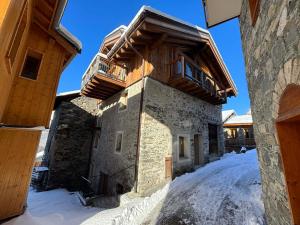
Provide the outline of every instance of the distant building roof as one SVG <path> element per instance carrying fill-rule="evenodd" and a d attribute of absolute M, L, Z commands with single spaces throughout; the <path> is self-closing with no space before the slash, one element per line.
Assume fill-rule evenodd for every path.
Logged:
<path fill-rule="evenodd" d="M 233 124 L 250 125 L 253 123 L 252 116 L 250 115 L 238 115 L 234 116 L 228 119 L 224 124 L 225 125 Z"/>
<path fill-rule="evenodd" d="M 70 101 L 80 96 L 80 90 L 76 90 L 74 91 L 63 92 L 58 94 L 56 95 L 58 96 L 56 96 L 53 110 L 55 110 L 59 105 L 62 101 Z"/>
<path fill-rule="evenodd" d="M 247 113 L 248 114 L 242 115 L 237 115 L 235 111 L 233 110 L 228 110 L 222 111 L 222 120 L 224 124 L 224 126 L 235 125 L 252 125 L 253 123 L 251 112 L 251 108 Z"/>
<path fill-rule="evenodd" d="M 236 115 L 236 112 L 233 110 L 224 110 L 226 111 L 222 111 L 222 122 L 224 123 L 225 122 L 231 117 Z"/>

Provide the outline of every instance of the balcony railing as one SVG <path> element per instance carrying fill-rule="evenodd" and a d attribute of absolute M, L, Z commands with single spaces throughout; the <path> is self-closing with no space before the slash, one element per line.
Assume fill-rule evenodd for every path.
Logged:
<path fill-rule="evenodd" d="M 126 68 L 120 66 L 109 62 L 104 58 L 99 55 L 97 55 L 94 59 L 90 67 L 84 76 L 83 76 L 81 85 L 81 89 L 83 89 L 89 81 L 91 81 L 93 77 L 97 74 L 104 76 L 113 80 L 124 82 L 126 78 L 126 74 L 127 74 Z"/>
<path fill-rule="evenodd" d="M 178 83 L 176 80 L 187 80 L 193 82 L 201 91 L 198 92 L 193 89 L 193 93 L 197 93 L 201 99 L 201 95 L 205 100 L 209 98 L 209 101 L 213 101 L 217 104 L 221 104 L 226 103 L 227 99 L 226 92 L 220 83 L 214 78 L 208 75 L 196 64 L 192 60 L 185 56 L 179 55 L 178 57 L 172 65 L 171 84 L 173 81 L 175 88 Z M 190 86 L 188 89 L 186 90 L 191 90 Z"/>
<path fill-rule="evenodd" d="M 243 146 L 247 147 L 250 146 L 254 146 L 256 145 L 255 140 L 254 138 L 227 138 L 226 140 L 225 138 L 225 143 L 226 147 L 235 146 Z"/>

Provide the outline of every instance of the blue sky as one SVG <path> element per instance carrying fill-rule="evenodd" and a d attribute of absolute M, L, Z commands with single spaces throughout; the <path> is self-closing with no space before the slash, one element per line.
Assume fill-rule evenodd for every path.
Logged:
<path fill-rule="evenodd" d="M 70 30 L 83 44 L 83 48 L 82 53 L 76 56 L 63 73 L 58 88 L 58 92 L 75 90 L 80 88 L 81 77 L 95 54 L 96 54 L 105 35 L 106 35 L 118 26 L 122 24 L 127 25 L 143 5 L 147 5 L 185 21 L 206 28 L 203 8 L 201 0 L 115 0 L 111 1 L 107 0 L 70 0 L 63 16 L 62 24 Z M 235 109 L 239 115 L 245 113 L 249 110 L 249 101 L 242 49 L 238 19 L 235 19 L 209 29 L 226 64 L 235 82 L 239 92 L 238 97 L 229 99 L 227 104 L 223 105 L 224 109 Z"/>

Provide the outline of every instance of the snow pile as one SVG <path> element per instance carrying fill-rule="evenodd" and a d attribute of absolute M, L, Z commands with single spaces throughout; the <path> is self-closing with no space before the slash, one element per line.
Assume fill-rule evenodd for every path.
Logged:
<path fill-rule="evenodd" d="M 113 221 L 113 225 L 129 225 L 127 224 L 133 225 L 137 225 L 141 224 L 146 217 L 148 213 L 150 213 L 156 206 L 160 201 L 164 200 L 164 199 L 168 192 L 169 188 L 169 184 L 166 184 L 164 188 L 151 195 L 151 197 L 147 197 L 137 204 L 129 207 L 128 206 L 126 207 L 121 215 L 116 217 Z"/>
<path fill-rule="evenodd" d="M 194 172 L 179 177 L 151 196 L 146 198 L 137 198 L 117 208 L 111 209 L 100 209 L 88 207 L 83 207 L 75 195 L 61 189 L 38 193 L 31 190 L 29 194 L 28 204 L 29 206 L 24 215 L 11 220 L 5 225 L 80 225 L 137 225 L 143 223 L 147 224 L 166 225 L 178 224 L 189 225 L 194 224 L 217 225 L 261 225 L 265 224 L 264 217 L 264 210 L 261 198 L 261 188 L 258 163 L 255 149 L 243 154 L 228 153 L 221 160 L 208 164 Z"/>
<path fill-rule="evenodd" d="M 79 225 L 88 218 L 94 215 L 100 211 L 100 209 L 94 208 L 88 208 L 84 207 L 80 204 L 79 199 L 75 197 L 75 195 L 63 189 L 57 189 L 52 191 L 42 192 L 35 192 L 34 190 L 30 190 L 28 198 L 28 208 L 23 215 L 15 218 L 11 220 L 3 225 Z"/>

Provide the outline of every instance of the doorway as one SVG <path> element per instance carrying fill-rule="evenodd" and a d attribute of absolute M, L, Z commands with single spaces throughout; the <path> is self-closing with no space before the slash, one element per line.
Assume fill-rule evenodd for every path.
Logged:
<path fill-rule="evenodd" d="M 208 124 L 209 138 L 209 155 L 216 156 L 217 156 L 219 151 L 218 150 L 218 126 L 213 124 Z"/>
<path fill-rule="evenodd" d="M 299 165 L 300 157 L 300 153 L 299 149 L 300 145 L 300 86 L 292 84 L 288 86 L 281 97 L 279 105 L 279 110 L 278 117 L 276 122 L 276 126 L 280 147 L 281 155 L 285 176 L 291 211 L 293 216 L 294 224 L 300 224 L 300 163 Z"/>
<path fill-rule="evenodd" d="M 100 176 L 99 189 L 99 194 L 107 195 L 108 193 L 108 175 L 104 173 L 100 172 Z"/>
<path fill-rule="evenodd" d="M 194 137 L 194 164 L 195 166 L 202 165 L 204 162 L 204 157 L 202 145 L 203 144 L 202 140 L 202 136 L 199 134 L 195 134 Z"/>

